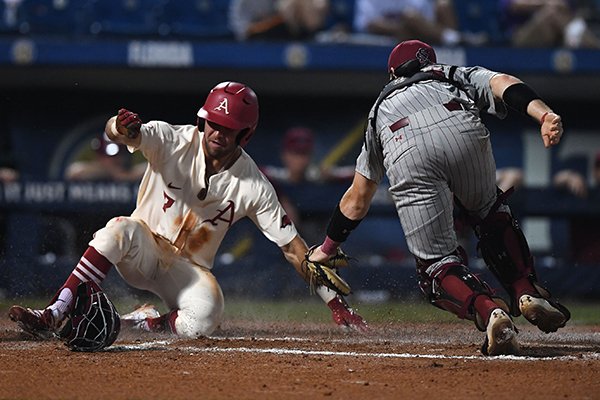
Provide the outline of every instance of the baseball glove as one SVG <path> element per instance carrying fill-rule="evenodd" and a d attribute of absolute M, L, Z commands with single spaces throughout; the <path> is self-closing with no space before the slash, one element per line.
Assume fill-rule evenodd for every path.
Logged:
<path fill-rule="evenodd" d="M 337 274 L 337 267 L 346 267 L 349 263 L 349 258 L 342 250 L 338 248 L 337 253 L 329 259 L 326 263 L 308 260 L 318 246 L 315 245 L 310 248 L 305 255 L 302 267 L 309 277 L 310 288 L 313 293 L 317 286 L 325 286 L 343 296 L 351 294 L 351 289 L 347 282 L 342 277 Z"/>

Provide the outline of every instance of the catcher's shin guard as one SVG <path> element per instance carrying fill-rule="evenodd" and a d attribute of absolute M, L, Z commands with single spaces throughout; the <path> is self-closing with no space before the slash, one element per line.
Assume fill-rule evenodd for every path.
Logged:
<path fill-rule="evenodd" d="M 562 326 L 570 317 L 569 311 L 555 299 L 551 295 L 547 289 L 539 284 L 532 256 L 526 239 L 517 221 L 512 215 L 509 207 L 506 202 L 507 197 L 512 193 L 513 189 L 503 192 L 499 188 L 497 199 L 486 217 L 482 219 L 467 214 L 467 220 L 472 225 L 479 240 L 478 249 L 488 268 L 499 281 L 510 297 L 510 313 L 515 317 L 521 315 L 525 306 L 520 303 L 521 299 L 529 297 L 544 299 L 548 304 L 543 307 L 529 307 L 528 312 L 524 314 L 527 319 L 545 331 L 552 331 Z M 550 316 L 554 323 L 542 320 L 541 316 Z M 467 210 L 457 201 L 460 209 Z M 551 310 L 539 311 L 546 308 Z"/>
<path fill-rule="evenodd" d="M 460 248 L 456 252 L 438 260 L 423 260 L 416 257 L 418 283 L 421 290 L 431 304 L 456 315 L 461 319 L 467 319 L 475 322 L 476 328 L 485 332 L 488 316 L 479 314 L 475 308 L 475 302 L 479 296 L 487 296 L 501 308 L 508 310 L 506 303 L 501 299 L 493 296 L 490 287 L 476 276 L 470 273 L 459 254 Z M 449 291 L 443 281 L 451 277 L 455 278 L 461 283 L 457 285 L 452 285 Z"/>
<path fill-rule="evenodd" d="M 518 304 L 518 297 L 524 293 L 517 293 L 516 282 L 525 287 L 533 294 L 537 293 L 543 298 L 546 290 L 540 291 L 541 286 L 538 284 L 532 256 L 526 239 L 518 223 L 511 214 L 507 205 L 500 209 L 493 211 L 474 228 L 479 239 L 478 248 L 487 266 L 510 296 L 510 303 L 511 314 L 515 316 L 520 315 Z"/>

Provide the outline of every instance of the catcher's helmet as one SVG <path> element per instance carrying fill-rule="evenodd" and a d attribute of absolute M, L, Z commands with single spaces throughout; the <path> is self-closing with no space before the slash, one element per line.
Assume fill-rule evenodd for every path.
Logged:
<path fill-rule="evenodd" d="M 69 349 L 75 351 L 94 352 L 109 346 L 115 341 L 120 331 L 120 317 L 115 307 L 102 290 L 94 281 L 88 281 L 78 286 L 74 305 L 63 328 L 59 334 Z"/>
<path fill-rule="evenodd" d="M 404 41 L 395 46 L 391 52 L 388 59 L 388 72 L 397 76 L 405 76 L 414 74 L 419 69 L 427 65 L 438 62 L 434 49 L 430 45 L 418 40 L 407 40 L 409 41 Z"/>
<path fill-rule="evenodd" d="M 233 82 L 222 82 L 215 86 L 210 92 L 204 104 L 197 113 L 198 117 L 231 129 L 242 130 L 237 142 L 242 146 L 246 145 L 249 141 L 257 126 L 259 114 L 259 108 L 257 96 L 251 88 L 241 83 Z"/>

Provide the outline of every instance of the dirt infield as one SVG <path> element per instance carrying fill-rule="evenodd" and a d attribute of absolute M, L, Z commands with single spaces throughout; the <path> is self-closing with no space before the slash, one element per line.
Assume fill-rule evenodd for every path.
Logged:
<path fill-rule="evenodd" d="M 324 398 L 414 399 L 425 398 L 461 399 L 470 398 L 519 399 L 600 399 L 600 327 L 566 327 L 561 332 L 547 335 L 528 327 L 521 330 L 519 336 L 523 349 L 522 355 L 506 357 L 482 357 L 479 351 L 483 335 L 468 324 L 375 324 L 367 335 L 342 332 L 330 324 L 310 323 L 262 323 L 243 321 L 226 321 L 213 337 L 194 340 L 182 340 L 167 336 L 122 332 L 114 346 L 97 353 L 77 353 L 69 351 L 60 341 L 37 341 L 23 334 L 4 317 L 0 321 L 0 399 L 148 399 L 152 398 L 187 399 L 301 399 Z"/>

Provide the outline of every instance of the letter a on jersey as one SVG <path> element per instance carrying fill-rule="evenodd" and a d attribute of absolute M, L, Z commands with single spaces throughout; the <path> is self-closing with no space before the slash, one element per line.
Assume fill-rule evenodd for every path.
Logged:
<path fill-rule="evenodd" d="M 223 98 L 223 99 L 218 106 L 213 109 L 216 111 L 223 111 L 226 113 L 224 114 L 229 114 L 228 107 L 228 100 L 227 98 Z"/>

